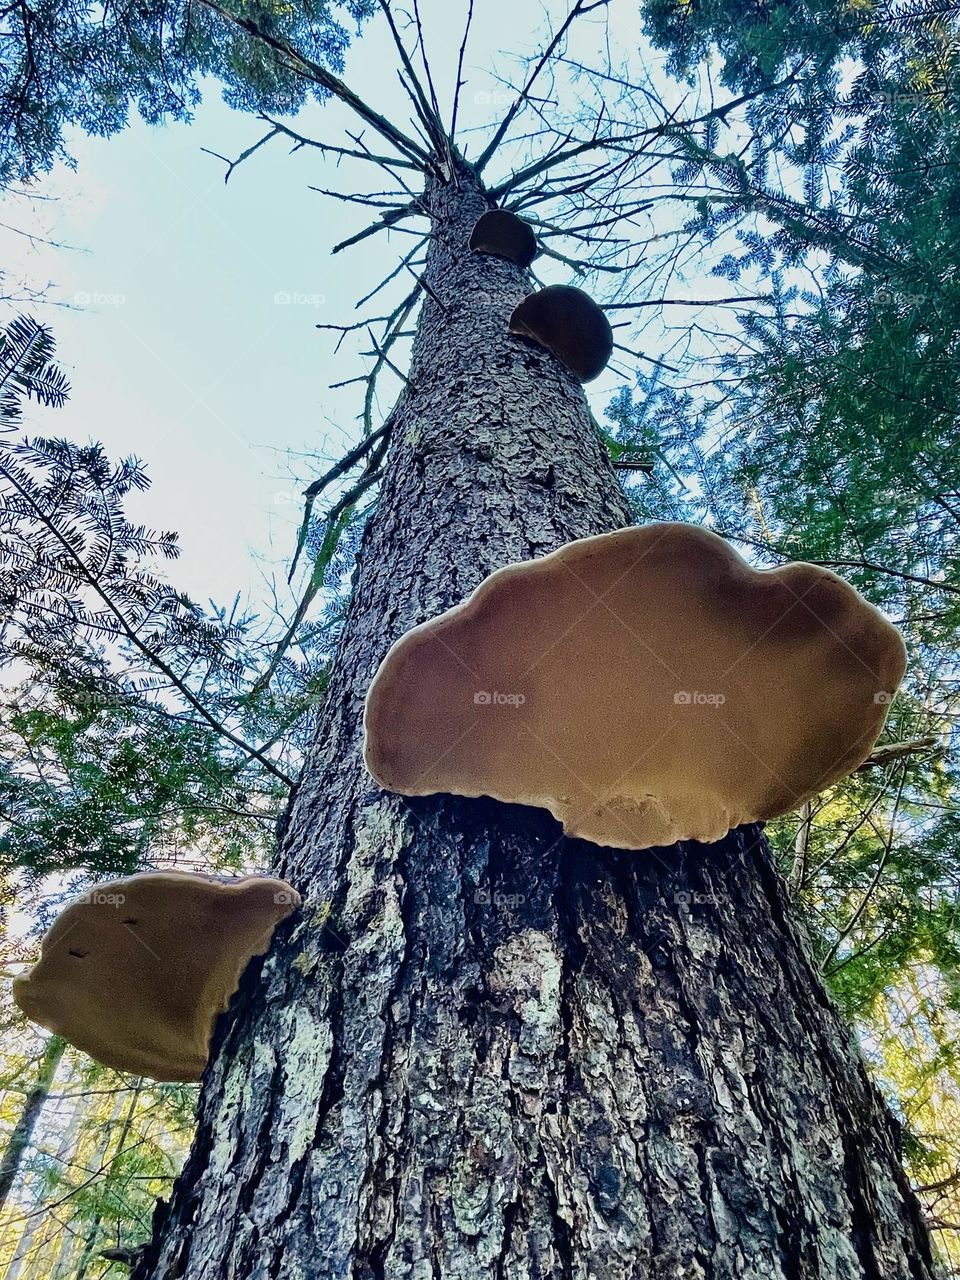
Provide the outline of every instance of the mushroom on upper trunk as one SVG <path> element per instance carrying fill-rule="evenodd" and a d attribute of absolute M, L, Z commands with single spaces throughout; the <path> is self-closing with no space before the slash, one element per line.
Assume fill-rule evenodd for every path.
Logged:
<path fill-rule="evenodd" d="M 471 231 L 469 245 L 474 252 L 496 255 L 514 263 L 522 268 L 529 268 L 537 254 L 538 248 L 536 237 L 530 224 L 508 210 L 492 209 L 482 214 Z"/>
<path fill-rule="evenodd" d="M 605 368 L 613 352 L 613 333 L 609 322 L 600 307 L 583 291 L 572 286 L 551 285 L 528 296 L 516 307 L 510 318 L 509 327 L 512 334 L 529 339 L 550 351 L 583 383 L 594 380 Z"/>

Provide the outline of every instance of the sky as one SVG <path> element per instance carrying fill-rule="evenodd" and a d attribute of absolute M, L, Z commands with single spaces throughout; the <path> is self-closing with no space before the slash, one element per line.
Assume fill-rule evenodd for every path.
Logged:
<path fill-rule="evenodd" d="M 255 117 L 230 110 L 212 84 L 192 122 L 150 128 L 137 119 L 111 139 L 70 136 L 76 169 L 59 168 L 36 186 L 40 201 L 4 200 L 0 246 L 9 279 L 46 287 L 45 302 L 24 309 L 54 327 L 59 359 L 71 378 L 72 397 L 61 411 L 29 409 L 26 420 L 31 432 L 101 440 L 112 455 L 137 454 L 147 465 L 153 488 L 130 502 L 130 512 L 152 527 L 178 530 L 183 556 L 167 575 L 197 600 L 229 602 L 237 592 L 260 605 L 271 598 L 266 579 L 278 576 L 294 545 L 303 488 L 355 439 L 362 387 L 331 391 L 328 384 L 362 372 L 356 352 L 369 344 L 349 338 L 335 354 L 336 336 L 316 330 L 316 323 L 350 323 L 356 301 L 392 269 L 410 237 L 381 234 L 335 257 L 331 246 L 371 221 L 375 212 L 309 191 L 310 184 L 364 192 L 383 187 L 381 170 L 348 162 L 339 170 L 309 149 L 290 156 L 289 147 L 276 141 L 262 148 L 224 183 L 225 164 L 206 151 L 235 157 L 265 131 Z M 476 8 L 460 116 L 468 130 L 495 125 L 511 96 L 500 76 L 516 75 L 516 62 L 498 51 L 505 38 L 513 51 L 535 47 L 548 19 L 567 10 L 562 0 L 518 10 L 530 18 L 524 31 L 512 0 L 487 0 Z M 362 96 L 402 124 L 408 116 L 385 23 L 370 23 L 348 52 L 344 77 Z M 442 100 L 449 103 L 465 5 L 426 0 L 427 40 Z M 302 111 L 295 126 L 309 136 L 342 142 L 342 128 L 357 123 L 337 102 Z M 640 42 L 635 6 L 614 2 L 614 33 L 632 50 Z M 622 380 L 610 372 L 590 389 L 599 414 Z M 386 412 L 399 384 L 388 375 L 382 381 L 381 411 Z M 29 240 L 17 230 L 45 236 L 62 247 Z M 569 273 L 548 268 L 540 274 L 560 282 Z M 386 298 L 409 291 L 400 280 Z"/>

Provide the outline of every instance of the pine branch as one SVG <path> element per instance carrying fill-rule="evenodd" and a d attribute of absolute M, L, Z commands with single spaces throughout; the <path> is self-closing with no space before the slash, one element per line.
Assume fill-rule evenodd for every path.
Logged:
<path fill-rule="evenodd" d="M 53 361 L 55 343 L 50 329 L 27 316 L 17 316 L 0 333 L 0 429 L 16 426 L 21 419 L 22 399 L 32 397 L 42 404 L 61 408 L 69 396 L 70 386 L 65 374 Z"/>
<path fill-rule="evenodd" d="M 222 724 L 194 694 L 173 668 L 141 638 L 89 568 L 83 558 L 30 492 L 9 469 L 0 462 L 0 472 L 28 504 L 40 522 L 54 537 L 75 565 L 81 577 L 103 602 L 108 612 L 116 621 L 120 631 L 127 639 L 178 691 L 185 699 L 218 734 L 249 755 L 255 758 L 270 772 L 290 786 L 294 783 L 275 763 Z"/>
<path fill-rule="evenodd" d="M 428 165 L 430 157 L 420 146 L 364 101 L 343 81 L 323 67 L 298 52 L 285 42 L 266 33 L 254 21 L 229 12 L 214 0 L 200 0 L 204 5 L 226 21 L 239 28 L 283 56 L 292 70 L 304 78 L 326 90 L 343 102 L 422 170 Z"/>

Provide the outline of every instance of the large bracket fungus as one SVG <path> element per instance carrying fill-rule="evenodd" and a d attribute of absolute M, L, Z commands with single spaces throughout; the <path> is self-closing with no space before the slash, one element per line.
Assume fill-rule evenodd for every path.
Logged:
<path fill-rule="evenodd" d="M 544 558 L 508 566 L 486 579 L 467 601 L 404 635 L 386 656 L 367 694 L 364 755 L 372 776 L 387 789 L 411 796 L 445 792 L 546 807 L 570 834 L 603 845 L 638 849 L 686 839 L 717 840 L 735 825 L 785 814 L 862 763 L 878 736 L 906 663 L 899 632 L 849 585 L 825 569 L 802 563 L 757 572 L 721 537 L 687 524 L 655 524 L 577 541 Z"/>
<path fill-rule="evenodd" d="M 536 236 L 529 224 L 511 212 L 503 209 L 491 209 L 484 213 L 476 223 L 471 234 L 469 246 L 472 251 L 504 258 L 525 269 L 530 266 L 538 252 Z"/>
<path fill-rule="evenodd" d="M 27 1017 L 61 1036 L 106 1066 L 166 1081 L 197 1081 L 205 1070 L 215 1018 L 226 1009 L 249 959 L 266 952 L 277 924 L 299 906 L 300 896 L 282 880 L 254 876 L 224 882 L 184 872 L 143 873 L 99 886 L 66 907 L 43 938 L 40 961 L 13 985 L 14 999 Z"/>
<path fill-rule="evenodd" d="M 572 286 L 552 285 L 528 296 L 517 306 L 510 318 L 509 329 L 511 333 L 528 338 L 550 351 L 583 383 L 593 380 L 604 370 L 613 350 L 613 334 L 610 324 L 602 310 L 585 292 Z"/>

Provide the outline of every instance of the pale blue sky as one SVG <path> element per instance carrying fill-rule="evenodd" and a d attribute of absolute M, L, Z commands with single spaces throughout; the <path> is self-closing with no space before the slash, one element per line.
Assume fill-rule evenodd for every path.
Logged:
<path fill-rule="evenodd" d="M 137 453 L 147 464 L 154 487 L 131 505 L 139 520 L 180 531 L 184 555 L 170 577 L 196 598 L 229 600 L 236 591 L 263 599 L 264 560 L 280 566 L 290 554 L 301 509 L 300 491 L 323 467 L 287 456 L 290 451 L 336 457 L 355 436 L 361 389 L 328 390 L 328 384 L 362 371 L 351 339 L 334 355 L 335 336 L 316 331 L 317 322 L 350 322 L 355 301 L 394 266 L 410 237 L 380 235 L 334 258 L 330 246 L 372 220 L 370 210 L 337 202 L 308 190 L 308 184 L 368 191 L 384 186 L 381 170 L 347 162 L 339 171 L 310 149 L 293 156 L 277 141 L 259 150 L 224 186 L 224 165 L 200 148 L 236 156 L 264 131 L 257 119 L 225 108 L 214 86 L 192 124 L 149 128 L 138 120 L 113 139 L 74 138 L 77 171 L 58 170 L 38 188 L 55 199 L 31 209 L 8 199 L 1 221 L 40 230 L 77 249 L 57 250 L 5 234 L 4 262 L 35 285 L 51 281 L 48 298 L 74 308 L 30 307 L 54 327 L 59 355 L 74 384 L 71 400 L 62 412 L 30 412 L 32 430 L 101 440 L 113 454 Z M 566 13 L 564 0 L 543 5 L 513 0 L 481 0 L 471 42 L 460 117 L 467 126 L 495 123 L 504 112 L 505 91 L 493 68 L 509 75 L 515 66 L 496 51 L 507 42 L 513 51 L 533 47 L 548 15 Z M 383 21 L 376 20 L 350 49 L 344 78 L 379 109 L 403 122 L 408 115 Z M 449 102 L 465 4 L 426 0 L 427 38 L 445 106 Z M 356 121 L 335 102 L 303 112 L 295 126 L 310 136 L 341 142 L 344 123 L 356 130 Z M 633 51 L 641 43 L 634 0 L 613 0 L 611 32 Z M 622 381 L 610 371 L 589 389 L 598 414 Z M 388 376 L 381 381 L 382 408 L 386 410 L 398 384 Z M 537 269 L 547 279 L 568 279 L 566 269 L 550 263 Z M 581 38 L 588 45 L 600 29 L 585 22 Z M 394 300 L 409 289 L 409 278 L 393 286 Z M 296 304 L 277 302 L 277 295 L 300 296 Z"/>

